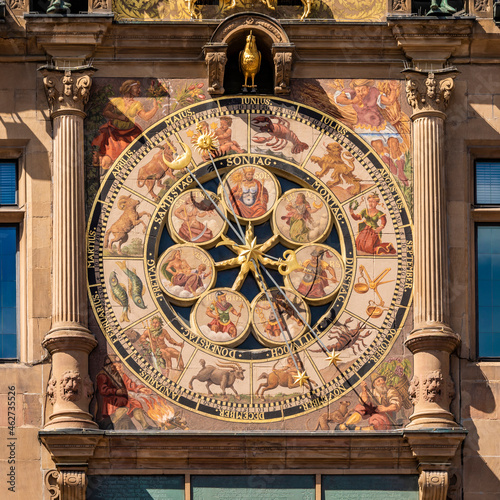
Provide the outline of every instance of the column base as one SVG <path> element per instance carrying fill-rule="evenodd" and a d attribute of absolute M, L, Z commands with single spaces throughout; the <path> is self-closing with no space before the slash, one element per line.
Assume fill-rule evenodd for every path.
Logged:
<path fill-rule="evenodd" d="M 417 413 L 413 413 L 410 417 L 410 423 L 404 429 L 440 429 L 444 428 L 451 429 L 463 429 L 459 424 L 455 422 L 454 416 L 450 412 L 443 410 L 437 411 L 421 411 Z"/>
<path fill-rule="evenodd" d="M 98 425 L 92 420 L 93 418 L 90 413 L 80 410 L 63 410 L 52 413 L 49 418 L 49 422 L 45 425 L 44 430 L 48 430 L 77 429 L 98 429 Z"/>
<path fill-rule="evenodd" d="M 52 354 L 52 376 L 48 383 L 47 392 L 48 399 L 52 405 L 52 412 L 44 429 L 48 430 L 71 429 L 98 429 L 97 425 L 88 411 L 90 402 L 93 396 L 94 389 L 88 373 L 88 354 L 97 346 L 97 341 L 88 329 L 77 323 L 57 323 L 45 337 L 42 344 Z"/>

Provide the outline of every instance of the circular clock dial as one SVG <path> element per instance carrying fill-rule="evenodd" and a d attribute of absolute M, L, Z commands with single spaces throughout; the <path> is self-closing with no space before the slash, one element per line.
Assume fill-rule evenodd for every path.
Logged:
<path fill-rule="evenodd" d="M 409 309 L 412 285 L 412 255 L 411 222 L 404 197 L 386 166 L 369 144 L 341 123 L 317 110 L 284 99 L 257 97 L 225 97 L 183 109 L 158 122 L 127 148 L 107 174 L 93 207 L 88 226 L 88 294 L 97 319 L 109 344 L 141 381 L 166 398 L 187 409 L 211 417 L 236 421 L 267 422 L 295 417 L 331 403 L 357 386 L 378 364 L 395 341 Z M 146 166 L 152 149 L 176 151 L 167 168 L 182 166 L 180 170 L 171 170 L 161 198 L 138 181 L 140 170 Z M 215 381 L 207 392 L 206 373 L 212 369 L 231 374 L 232 386 L 223 387 Z M 341 354 L 338 366 L 329 362 L 327 356 L 333 349 Z M 134 226 L 125 239 L 120 235 L 125 220 Z M 224 142 L 215 139 L 224 121 Z M 301 384 L 299 374 L 306 371 L 309 382 Z M 205 149 L 205 134 L 210 134 L 210 149 Z M 137 220 L 143 221 L 147 231 L 138 228 Z M 269 374 L 277 374 L 275 387 Z"/>

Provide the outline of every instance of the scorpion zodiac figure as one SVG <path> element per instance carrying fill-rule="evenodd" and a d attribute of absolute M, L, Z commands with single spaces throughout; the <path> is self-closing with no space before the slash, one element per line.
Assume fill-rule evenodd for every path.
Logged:
<path fill-rule="evenodd" d="M 298 154 L 308 149 L 309 145 L 300 141 L 296 134 L 290 130 L 290 125 L 288 121 L 282 118 L 271 115 L 272 116 L 259 116 L 252 119 L 252 124 L 259 129 L 259 134 L 270 134 L 267 136 L 261 136 L 257 135 L 252 138 L 253 141 L 257 143 L 264 143 L 274 151 L 280 151 L 284 149 L 289 141 L 292 143 L 292 154 Z"/>
<path fill-rule="evenodd" d="M 362 334 L 362 330 L 366 330 L 366 328 L 362 327 L 360 322 L 358 321 L 356 328 L 349 328 L 348 324 L 354 320 L 350 317 L 343 323 L 338 322 L 332 330 L 332 333 L 328 334 L 328 339 L 332 340 L 336 339 L 336 342 L 326 347 L 330 351 L 334 350 L 339 351 L 352 347 L 353 351 L 353 354 L 358 354 L 362 351 L 357 341 L 362 345 L 363 349 L 367 347 L 363 341 L 366 338 L 372 333 L 370 329 Z M 312 350 L 312 352 L 323 352 L 322 348 L 316 350 Z"/>

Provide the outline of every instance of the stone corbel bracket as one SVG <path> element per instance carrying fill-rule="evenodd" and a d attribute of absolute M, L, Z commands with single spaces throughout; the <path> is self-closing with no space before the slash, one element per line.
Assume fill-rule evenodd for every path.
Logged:
<path fill-rule="evenodd" d="M 449 482 L 448 477 L 448 472 L 451 462 L 467 433 L 465 429 L 441 430 L 427 430 L 404 430 L 404 437 L 408 443 L 414 456 L 418 461 L 418 470 L 420 474 L 419 481 L 419 500 L 446 500 Z"/>
<path fill-rule="evenodd" d="M 41 431 L 38 436 L 49 452 L 56 467 L 45 472 L 45 484 L 51 500 L 86 500 L 86 494 L 88 461 L 93 456 L 98 443 L 105 432 L 96 430 L 83 432 L 73 431 L 61 432 Z"/>
<path fill-rule="evenodd" d="M 208 91 L 213 95 L 221 95 L 225 93 L 223 85 L 225 68 L 227 60 L 227 50 L 231 43 L 237 38 L 247 34 L 250 29 L 264 44 L 259 46 L 259 51 L 270 50 L 274 64 L 274 95 L 290 94 L 289 84 L 293 59 L 294 45 L 290 41 L 282 26 L 274 18 L 256 13 L 249 14 L 245 13 L 230 16 L 216 28 L 209 42 L 203 47 L 209 82 Z"/>
<path fill-rule="evenodd" d="M 294 44 L 273 44 L 272 48 L 272 52 L 275 70 L 274 76 L 275 80 L 274 91 L 275 95 L 286 95 L 290 93 L 290 88 L 289 83 L 291 72 L 293 58 Z"/>
<path fill-rule="evenodd" d="M 212 95 L 223 95 L 225 90 L 223 85 L 224 79 L 225 67 L 227 60 L 227 51 L 228 45 L 225 43 L 215 43 L 207 43 L 203 48 L 207 68 L 209 85 L 208 88 L 208 92 Z"/>
<path fill-rule="evenodd" d="M 391 29 L 399 47 L 403 50 L 406 57 L 412 61 L 416 69 L 425 70 L 440 69 L 450 57 L 459 58 L 467 58 L 469 54 L 470 38 L 473 30 L 474 18 L 433 19 L 427 18 L 413 18 L 403 19 L 396 17 L 388 17 L 388 24 Z"/>

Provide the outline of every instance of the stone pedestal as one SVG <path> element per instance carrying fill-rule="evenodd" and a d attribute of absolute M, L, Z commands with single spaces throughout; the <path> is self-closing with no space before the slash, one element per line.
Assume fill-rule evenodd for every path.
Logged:
<path fill-rule="evenodd" d="M 86 67 L 75 70 L 61 70 L 46 67 L 41 69 L 53 122 L 53 274 L 52 327 L 42 343 L 52 356 L 52 374 L 47 391 L 53 409 L 45 429 L 78 428 L 96 428 L 88 411 L 88 406 L 93 394 L 93 385 L 88 375 L 88 354 L 98 343 L 87 328 L 87 304 L 85 274 L 85 231 L 84 192 L 85 186 L 83 140 L 84 105 L 88 101 L 93 69 Z"/>
<path fill-rule="evenodd" d="M 410 69 L 407 73 L 406 89 L 408 102 L 412 105 L 415 211 L 414 329 L 406 341 L 406 345 L 414 355 L 414 375 L 409 392 L 415 407 L 408 428 L 436 428 L 459 427 L 448 408 L 454 395 L 454 389 L 449 370 L 449 357 L 459 344 L 460 339 L 447 324 L 449 311 L 448 290 L 446 220 L 444 182 L 444 131 L 445 111 L 453 90 L 455 70 L 442 70 L 432 73 Z"/>

